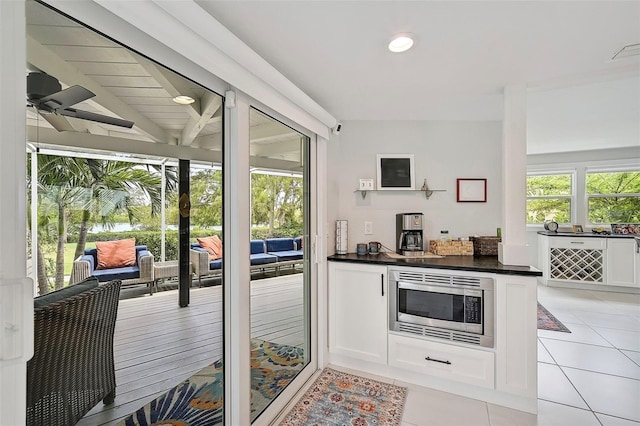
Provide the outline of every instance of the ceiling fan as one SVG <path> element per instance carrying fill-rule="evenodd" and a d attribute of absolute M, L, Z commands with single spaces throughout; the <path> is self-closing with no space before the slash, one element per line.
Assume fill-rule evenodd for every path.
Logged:
<path fill-rule="evenodd" d="M 58 80 L 54 77 L 42 72 L 30 72 L 27 76 L 27 99 L 30 105 L 34 107 L 42 117 L 46 120 L 58 131 L 71 131 L 75 130 L 65 116 L 123 127 L 130 128 L 134 125 L 134 122 L 78 109 L 70 107 L 95 96 L 93 92 L 79 85 L 71 86 L 63 90 Z"/>

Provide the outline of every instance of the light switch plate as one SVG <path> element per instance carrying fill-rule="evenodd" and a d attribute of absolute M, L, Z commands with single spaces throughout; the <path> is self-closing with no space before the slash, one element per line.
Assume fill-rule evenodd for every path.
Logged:
<path fill-rule="evenodd" d="M 365 221 L 364 224 L 364 233 L 365 235 L 369 235 L 373 234 L 372 223 L 371 221 Z"/>
<path fill-rule="evenodd" d="M 362 190 L 373 190 L 373 179 L 360 179 L 359 182 L 359 189 Z"/>

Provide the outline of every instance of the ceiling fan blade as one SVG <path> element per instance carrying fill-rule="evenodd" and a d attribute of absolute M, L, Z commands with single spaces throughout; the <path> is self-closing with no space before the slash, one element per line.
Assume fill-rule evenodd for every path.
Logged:
<path fill-rule="evenodd" d="M 66 118 L 62 116 L 54 114 L 39 114 L 58 131 L 74 131 L 76 130 Z"/>
<path fill-rule="evenodd" d="M 131 128 L 134 124 L 134 122 L 117 118 L 104 115 L 82 110 L 78 110 L 71 108 L 65 108 L 67 109 L 58 110 L 57 113 L 63 115 L 71 117 L 93 121 L 101 123 L 113 125 L 121 127 Z"/>
<path fill-rule="evenodd" d="M 38 100 L 38 104 L 45 107 L 51 111 L 55 111 L 66 108 L 91 98 L 95 96 L 95 94 L 89 90 L 79 85 L 75 85 L 68 88 L 41 98 Z"/>

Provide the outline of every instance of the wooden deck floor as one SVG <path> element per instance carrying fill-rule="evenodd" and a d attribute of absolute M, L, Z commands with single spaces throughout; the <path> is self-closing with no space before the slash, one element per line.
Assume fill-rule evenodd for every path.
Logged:
<path fill-rule="evenodd" d="M 109 406 L 99 403 L 77 424 L 86 426 L 91 425 L 113 424 L 222 356 L 223 349 L 222 294 L 220 286 L 191 289 L 189 308 L 178 308 L 178 290 L 163 291 L 153 295 L 121 300 L 119 306 L 114 345 L 117 389 L 115 403 Z M 251 337 L 299 347 L 304 341 L 303 296 L 303 273 L 251 281 Z"/>

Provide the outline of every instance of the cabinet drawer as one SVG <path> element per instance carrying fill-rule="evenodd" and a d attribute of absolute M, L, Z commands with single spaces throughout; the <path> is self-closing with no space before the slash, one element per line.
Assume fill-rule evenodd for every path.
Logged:
<path fill-rule="evenodd" d="M 570 237 L 549 237 L 549 246 L 552 248 L 564 248 L 587 249 L 606 249 L 606 238 L 600 238 L 594 237 L 590 238 Z"/>
<path fill-rule="evenodd" d="M 471 384 L 487 388 L 494 388 L 494 352 L 485 351 L 417 339 L 393 334 L 389 334 L 388 340 L 389 348 L 389 364 L 396 367 L 443 378 Z"/>

